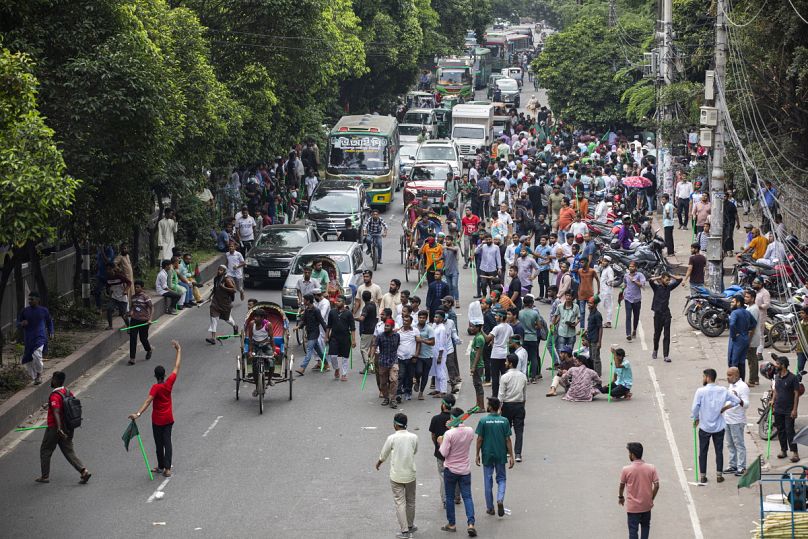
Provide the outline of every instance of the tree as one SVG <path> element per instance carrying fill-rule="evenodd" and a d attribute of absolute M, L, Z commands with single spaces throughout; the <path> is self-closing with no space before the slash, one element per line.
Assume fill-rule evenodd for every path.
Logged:
<path fill-rule="evenodd" d="M 62 156 L 53 139 L 53 130 L 47 126 L 37 107 L 37 80 L 33 73 L 33 65 L 29 57 L 20 53 L 12 53 L 3 47 L 0 51 L 0 151 L 0 189 L 3 193 L 0 202 L 0 245 L 9 246 L 11 250 L 5 251 L 0 279 L 0 303 L 1 305 L 8 281 L 15 268 L 27 257 L 32 265 L 33 274 L 44 304 L 48 304 L 48 293 L 39 265 L 39 256 L 35 245 L 41 241 L 52 238 L 56 231 L 57 216 L 68 213 L 80 181 L 65 174 L 65 166 Z M 3 338 L 0 334 L 0 351 L 3 344 Z"/>
<path fill-rule="evenodd" d="M 597 12 L 583 17 L 564 30 L 547 37 L 543 51 L 533 63 L 541 83 L 548 91 L 551 107 L 557 117 L 577 125 L 605 126 L 624 123 L 626 116 L 625 106 L 621 101 L 621 96 L 634 80 L 629 74 L 618 74 L 620 68 L 642 52 L 641 45 L 629 45 L 617 33 L 624 30 L 608 27 L 602 14 Z M 633 20 L 630 31 L 635 32 Z"/>

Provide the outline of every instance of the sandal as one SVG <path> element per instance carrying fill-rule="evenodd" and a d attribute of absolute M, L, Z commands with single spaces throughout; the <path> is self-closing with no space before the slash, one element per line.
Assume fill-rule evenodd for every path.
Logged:
<path fill-rule="evenodd" d="M 162 474 L 164 471 L 164 469 L 156 467 L 154 468 L 152 468 L 151 471 L 156 474 Z"/>
<path fill-rule="evenodd" d="M 457 531 L 457 528 L 455 527 L 450 527 L 449 525 L 445 525 L 441 527 L 441 531 L 450 532 L 452 532 L 453 533 Z"/>
<path fill-rule="evenodd" d="M 82 484 L 87 484 L 92 475 L 86 468 L 83 473 L 81 475 L 79 483 Z"/>

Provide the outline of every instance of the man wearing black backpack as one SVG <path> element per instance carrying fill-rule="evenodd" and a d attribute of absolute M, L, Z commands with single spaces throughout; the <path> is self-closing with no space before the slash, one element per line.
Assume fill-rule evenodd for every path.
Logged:
<path fill-rule="evenodd" d="M 55 371 L 52 376 L 51 383 L 52 391 L 49 397 L 47 417 L 47 428 L 40 447 L 41 469 L 41 477 L 37 478 L 35 482 L 44 483 L 49 483 L 50 461 L 52 455 L 57 446 L 58 446 L 67 460 L 80 474 L 80 484 L 86 484 L 92 475 L 76 455 L 73 446 L 73 432 L 81 423 L 81 404 L 64 385 L 66 377 L 64 372 Z"/>

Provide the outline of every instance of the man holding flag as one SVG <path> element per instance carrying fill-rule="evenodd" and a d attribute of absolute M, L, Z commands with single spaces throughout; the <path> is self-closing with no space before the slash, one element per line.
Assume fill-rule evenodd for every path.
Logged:
<path fill-rule="evenodd" d="M 152 404 L 152 424 L 157 456 L 157 467 L 150 471 L 157 473 L 161 473 L 166 477 L 171 477 L 172 473 L 171 469 L 173 448 L 171 438 L 171 433 L 174 422 L 173 413 L 172 392 L 181 364 L 181 346 L 175 339 L 171 344 L 176 351 L 175 366 L 171 374 L 166 379 L 164 366 L 159 365 L 155 367 L 154 374 L 157 381 L 151 388 L 148 396 L 137 412 L 129 415 L 129 419 L 133 421 L 140 417 L 147 408 Z M 124 439 L 125 445 L 128 440 Z"/>

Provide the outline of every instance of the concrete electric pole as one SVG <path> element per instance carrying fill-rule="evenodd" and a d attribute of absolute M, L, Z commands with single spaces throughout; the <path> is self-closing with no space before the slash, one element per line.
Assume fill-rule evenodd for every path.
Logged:
<path fill-rule="evenodd" d="M 722 237 L 723 229 L 723 206 L 725 197 L 724 188 L 724 172 L 723 163 L 725 155 L 724 136 L 725 117 L 728 112 L 723 98 L 725 85 L 727 40 L 725 11 L 726 7 L 726 0 L 717 0 L 716 15 L 715 74 L 715 103 L 717 111 L 717 122 L 713 138 L 713 148 L 712 167 L 710 181 L 710 200 L 712 207 L 710 223 L 711 228 L 707 251 L 708 267 L 706 282 L 710 289 L 719 292 L 723 290 L 723 258 L 724 254 Z M 707 96 L 711 89 L 705 88 Z"/>
<path fill-rule="evenodd" d="M 660 0 L 658 40 L 659 45 L 659 76 L 657 80 L 657 96 L 659 95 L 660 87 L 669 85 L 674 82 L 675 74 L 673 47 L 673 0 Z M 657 138 L 656 142 L 657 154 L 657 175 L 665 193 L 673 196 L 673 178 L 672 169 L 669 165 L 671 160 L 671 148 L 666 148 L 661 126 L 662 122 L 669 122 L 672 118 L 672 112 L 670 106 L 658 107 Z"/>

